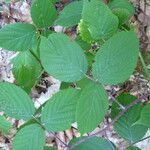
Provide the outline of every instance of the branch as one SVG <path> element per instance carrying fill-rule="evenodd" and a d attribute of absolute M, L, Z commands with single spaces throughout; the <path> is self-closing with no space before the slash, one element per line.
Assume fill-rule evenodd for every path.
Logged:
<path fill-rule="evenodd" d="M 91 138 L 96 136 L 106 131 L 107 130 L 117 122 L 129 109 L 138 104 L 141 102 L 142 102 L 143 98 L 145 101 L 145 97 L 146 99 L 149 95 L 150 97 L 150 94 L 146 95 L 148 96 L 143 96 L 138 99 L 135 100 L 131 103 L 124 108 L 126 109 L 124 109 L 116 116 L 112 122 L 108 124 L 105 128 L 95 133 L 88 136 L 83 139 L 82 139 L 69 147 L 68 150 L 74 149 L 75 147 Z"/>

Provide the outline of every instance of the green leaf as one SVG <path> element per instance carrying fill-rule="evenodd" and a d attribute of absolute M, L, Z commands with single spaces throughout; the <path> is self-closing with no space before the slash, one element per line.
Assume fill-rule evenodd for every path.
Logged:
<path fill-rule="evenodd" d="M 44 130 L 37 124 L 33 124 L 28 126 L 27 126 L 23 128 L 20 130 L 19 131 L 16 135 L 13 141 L 13 150 L 44 150 L 45 141 L 45 137 Z"/>
<path fill-rule="evenodd" d="M 0 47 L 1 47 L 8 50 L 13 51 L 24 51 L 30 49 L 36 45 L 37 43 L 37 36 L 36 29 L 33 25 L 29 24 L 21 23 L 17 23 L 13 24 L 5 25 L 0 31 Z"/>
<path fill-rule="evenodd" d="M 59 0 L 51 0 L 51 1 L 54 5 L 55 3 L 61 1 Z"/>
<path fill-rule="evenodd" d="M 133 5 L 128 1 L 130 0 L 111 0 L 108 5 L 111 9 L 115 9 L 120 8 L 126 9 L 131 13 L 133 14 L 134 13 L 134 9 Z"/>
<path fill-rule="evenodd" d="M 109 141 L 105 139 L 98 137 L 93 137 L 86 140 L 86 141 L 78 145 L 74 148 L 72 149 L 75 150 L 116 150 L 112 143 Z M 79 138 L 74 139 L 69 143 L 70 147 L 73 143 L 74 144 L 79 141 L 84 139 L 85 138 L 87 137 L 81 137 Z"/>
<path fill-rule="evenodd" d="M 113 35 L 116 31 L 118 27 L 118 19 L 111 11 L 108 7 L 109 6 L 105 5 L 102 1 L 97 0 L 93 0 L 89 1 L 90 0 L 84 0 L 82 15 L 83 22 L 87 25 L 87 28 L 90 33 L 92 38 L 96 40 L 105 39 L 106 39 Z"/>
<path fill-rule="evenodd" d="M 62 131 L 67 129 L 70 128 L 71 125 L 74 121 L 75 123 L 75 115 L 78 92 L 80 91 L 73 89 L 65 89 L 67 90 L 63 90 L 57 93 L 47 102 L 42 111 L 42 115 L 41 120 L 44 126 L 45 126 L 47 130 L 52 131 Z"/>
<path fill-rule="evenodd" d="M 134 96 L 127 93 L 123 93 L 117 97 L 116 100 L 118 102 L 113 102 L 112 107 L 111 116 L 113 119 L 117 116 L 121 109 L 121 106 L 119 106 L 119 103 L 124 107 L 128 105 L 132 102 L 138 98 Z M 139 112 L 138 114 L 136 113 L 135 117 L 133 118 L 134 120 L 135 118 L 134 123 L 136 119 L 137 121 L 138 116 L 139 118 Z"/>
<path fill-rule="evenodd" d="M 141 104 L 137 104 L 131 108 L 123 115 L 122 115 L 120 119 L 115 123 L 114 128 L 119 135 L 127 140 L 131 143 L 139 141 L 146 133 L 148 128 L 144 126 L 140 125 L 135 125 L 135 123 L 138 119 L 140 115 L 141 108 L 142 108 Z M 125 106 L 129 104 L 134 100 L 137 98 L 133 96 L 128 94 L 121 94 L 117 99 L 119 103 L 125 107 Z M 116 109 L 117 111 L 121 108 L 120 107 L 115 101 L 112 106 L 112 113 L 114 114 L 116 113 Z M 115 110 L 115 113 L 114 112 Z"/>
<path fill-rule="evenodd" d="M 22 119 L 27 120 L 31 118 L 35 111 L 34 105 L 31 99 L 22 89 L 17 86 L 16 85 L 5 82 L 4 83 L 0 83 L 0 111 L 4 111 L 8 116 L 18 119 Z"/>
<path fill-rule="evenodd" d="M 79 24 L 78 27 L 79 32 L 82 39 L 84 41 L 90 44 L 93 42 L 94 42 L 94 40 L 91 36 L 90 32 L 88 28 L 89 28 L 87 24 L 87 23 L 84 22 L 83 19 L 81 19 Z"/>
<path fill-rule="evenodd" d="M 93 53 L 89 52 L 85 52 L 86 57 L 88 61 L 88 66 L 91 68 L 94 61 L 95 55 Z"/>
<path fill-rule="evenodd" d="M 58 18 L 55 22 L 55 25 L 60 25 L 66 27 L 70 27 L 76 25 L 80 22 L 83 5 L 83 2 L 81 1 L 74 1 L 76 2 L 72 2 L 66 6 L 65 7 L 60 13 L 59 17 Z"/>
<path fill-rule="evenodd" d="M 64 34 L 60 33 L 52 33 L 48 38 L 42 37 L 42 39 L 40 47 L 40 52 L 42 64 L 46 71 L 53 76 L 58 79 L 65 82 L 74 82 L 79 80 L 82 79 L 87 70 L 87 61 L 83 51 L 79 45 L 75 42 L 70 39 L 69 37 Z"/>
<path fill-rule="evenodd" d="M 143 125 L 149 127 L 150 127 L 150 104 L 147 104 L 142 108 L 139 120 L 134 124 L 137 124 Z"/>
<path fill-rule="evenodd" d="M 31 53 L 39 60 L 40 60 L 40 45 L 41 39 L 39 37 L 37 45 L 30 50 Z"/>
<path fill-rule="evenodd" d="M 104 84 L 116 84 L 121 83 L 127 80 L 133 72 L 136 66 L 138 57 L 139 49 L 139 42 L 135 33 L 131 31 L 127 32 L 123 31 L 124 32 L 120 32 L 115 35 L 103 44 L 97 53 L 95 58 L 95 62 L 93 66 L 93 74 L 95 79 Z"/>
<path fill-rule="evenodd" d="M 113 12 L 119 19 L 120 25 L 124 23 L 129 20 L 129 19 L 134 13 L 134 8 L 132 4 L 127 0 L 113 0 L 111 1 L 110 1 L 108 5 Z"/>
<path fill-rule="evenodd" d="M 79 36 L 75 39 L 76 41 L 76 42 L 80 45 L 82 49 L 86 51 L 91 49 L 91 44 L 88 43 L 82 40 L 83 39 Z"/>
<path fill-rule="evenodd" d="M 116 9 L 115 8 L 112 12 L 118 17 L 119 21 L 119 25 L 121 25 L 125 23 L 129 20 L 131 16 L 128 10 L 120 8 Z"/>
<path fill-rule="evenodd" d="M 82 135 L 83 134 L 89 132 L 95 129 L 104 118 L 105 115 L 108 109 L 108 98 L 105 90 L 104 89 L 102 85 L 95 83 L 89 80 L 84 79 L 87 81 L 82 81 L 85 83 L 81 85 L 84 85 L 83 88 L 81 86 L 81 90 L 80 95 L 78 101 L 76 113 L 76 119 L 78 124 L 78 128 Z"/>
<path fill-rule="evenodd" d="M 54 147 L 45 147 L 44 150 L 58 150 Z"/>
<path fill-rule="evenodd" d="M 54 24 L 53 23 L 57 17 L 57 12 L 54 6 L 50 0 L 34 0 L 36 1 L 32 4 L 31 11 L 31 16 L 34 23 L 38 28 L 45 28 L 50 26 Z"/>
<path fill-rule="evenodd" d="M 136 142 L 137 142 L 142 138 L 143 138 L 146 133 L 148 129 L 147 127 L 141 125 L 137 125 L 129 124 L 128 115 L 124 116 L 115 124 L 115 129 L 119 135 L 131 143 Z M 134 111 L 134 113 L 137 113 L 137 111 Z"/>
<path fill-rule="evenodd" d="M 61 90 L 66 89 L 70 87 L 71 87 L 71 83 L 65 82 L 61 82 L 60 88 Z"/>
<path fill-rule="evenodd" d="M 129 147 L 125 150 L 142 150 L 137 147 L 134 147 L 133 146 Z"/>
<path fill-rule="evenodd" d="M 12 70 L 16 80 L 16 84 L 20 86 L 28 93 L 30 93 L 30 92 L 32 88 L 36 83 L 39 79 L 40 76 L 42 72 L 42 68 L 38 60 L 32 55 L 30 51 L 27 51 L 20 53 L 18 56 L 13 59 L 13 70 Z"/>
<path fill-rule="evenodd" d="M 10 122 L 8 122 L 4 116 L 0 116 L 0 132 L 5 133 L 3 134 L 8 134 L 12 126 Z"/>
<path fill-rule="evenodd" d="M 42 36 L 47 37 L 54 32 L 49 29 L 46 29 L 42 31 L 41 34 Z"/>

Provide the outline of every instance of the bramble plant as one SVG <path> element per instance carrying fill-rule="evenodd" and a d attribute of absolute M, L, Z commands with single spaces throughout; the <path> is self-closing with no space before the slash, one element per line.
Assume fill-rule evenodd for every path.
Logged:
<path fill-rule="evenodd" d="M 135 70 L 137 64 L 139 53 L 139 40 L 134 30 L 129 21 L 134 12 L 134 6 L 127 0 L 111 0 L 107 5 L 101 0 L 81 0 L 72 2 L 65 6 L 63 10 L 59 12 L 55 7 L 55 3 L 59 0 L 34 0 L 31 9 L 31 16 L 34 24 L 24 23 L 18 23 L 6 25 L 0 30 L 0 47 L 12 51 L 18 51 L 19 53 L 12 61 L 13 67 L 12 71 L 16 80 L 16 85 L 6 82 L 0 83 L 0 111 L 4 111 L 5 115 L 0 117 L 0 129 L 5 135 L 9 132 L 11 125 L 6 118 L 8 116 L 20 120 L 27 121 L 19 129 L 13 140 L 13 150 L 50 150 L 55 148 L 45 147 L 45 130 L 52 133 L 67 130 L 73 123 L 77 122 L 77 128 L 82 136 L 71 140 L 70 143 L 64 143 L 64 149 L 73 150 L 116 150 L 117 148 L 114 144 L 107 139 L 97 136 L 112 125 L 116 132 L 129 143 L 129 147 L 125 150 L 139 150 L 133 145 L 141 140 L 150 126 L 150 104 L 143 105 L 142 101 L 144 97 L 138 98 L 128 93 L 123 93 L 116 98 L 113 103 L 109 103 L 107 92 L 104 88 L 105 85 L 113 85 L 125 82 Z M 56 78 L 60 80 L 62 85 L 60 91 L 54 95 L 36 111 L 30 95 L 32 88 L 36 85 L 44 71 Z M 66 28 L 77 27 L 77 33 L 76 38 L 69 36 L 64 33 L 57 33 L 49 27 L 57 26 L 57 24 Z M 106 115 L 111 117 L 112 121 L 103 129 L 88 136 L 84 136 L 96 128 L 104 119 Z M 70 86 L 73 82 L 74 87 Z"/>

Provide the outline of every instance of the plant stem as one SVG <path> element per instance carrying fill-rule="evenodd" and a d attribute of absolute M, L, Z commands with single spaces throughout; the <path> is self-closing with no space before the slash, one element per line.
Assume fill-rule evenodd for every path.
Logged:
<path fill-rule="evenodd" d="M 68 147 L 68 145 L 64 142 L 57 136 L 56 137 L 55 133 L 48 131 L 49 134 L 51 134 L 57 139 L 66 147 Z M 33 119 L 45 130 L 46 130 L 45 126 L 34 116 L 32 116 Z"/>
<path fill-rule="evenodd" d="M 146 68 L 146 64 L 145 63 L 142 55 L 140 51 L 139 54 L 139 55 L 143 68 Z"/>
<path fill-rule="evenodd" d="M 141 142 L 150 138 L 150 136 L 148 136 L 138 141 L 131 144 L 132 147 L 134 145 Z"/>
<path fill-rule="evenodd" d="M 139 53 L 139 57 L 142 65 L 145 73 L 146 73 L 147 77 L 150 78 L 150 74 L 149 73 L 146 65 L 144 61 L 144 59 L 140 51 Z"/>
<path fill-rule="evenodd" d="M 113 101 L 114 102 L 119 105 L 120 109 L 122 110 L 126 109 L 125 108 L 119 101 L 114 98 Z"/>

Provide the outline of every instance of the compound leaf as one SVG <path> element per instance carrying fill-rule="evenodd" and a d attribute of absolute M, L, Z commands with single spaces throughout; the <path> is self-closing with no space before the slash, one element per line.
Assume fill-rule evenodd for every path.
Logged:
<path fill-rule="evenodd" d="M 97 53 L 95 58 L 95 62 L 93 66 L 93 74 L 95 79 L 100 80 L 98 81 L 104 84 L 116 84 L 121 83 L 127 80 L 133 72 L 136 66 L 138 57 L 139 47 L 139 42 L 135 33 L 131 31 L 124 31 L 118 33 L 104 43 Z"/>
<path fill-rule="evenodd" d="M 72 40 L 67 36 L 65 34 L 59 33 L 52 33 L 48 38 L 42 37 L 42 39 L 40 47 L 41 61 L 43 66 L 47 72 L 56 78 L 62 81 L 67 82 L 74 82 L 79 80 L 82 79 L 87 70 L 87 61 L 83 51 L 79 45 L 74 41 L 70 41 Z"/>
<path fill-rule="evenodd" d="M 29 24 L 21 23 L 17 23 L 13 24 L 5 25 L 0 31 L 0 47 L 1 47 L 8 50 L 13 51 L 24 51 L 30 49 L 36 45 L 37 43 L 37 38 L 36 29 L 33 25 Z"/>
<path fill-rule="evenodd" d="M 11 117 L 18 119 L 22 119 L 27 120 L 31 118 L 35 111 L 34 105 L 31 99 L 27 94 L 27 93 L 17 86 L 13 84 L 5 82 L 4 83 L 0 83 L 0 111 L 4 111 L 5 113 Z"/>
<path fill-rule="evenodd" d="M 13 141 L 13 150 L 44 150 L 45 141 L 45 137 L 44 130 L 37 124 L 31 124 L 33 125 L 26 126 L 20 130 L 19 131 L 16 135 Z"/>
<path fill-rule="evenodd" d="M 50 0 L 35 0 L 33 4 L 32 3 L 31 12 L 31 16 L 34 23 L 38 28 L 45 28 L 51 26 L 57 17 L 57 12 L 54 6 Z"/>
<path fill-rule="evenodd" d="M 67 90 L 63 90 L 57 93 L 47 102 L 42 111 L 42 115 L 41 120 L 43 124 L 47 129 L 47 130 L 52 131 L 62 131 L 67 129 L 70 128 L 71 125 L 74 121 L 75 123 L 75 115 L 77 99 L 78 94 L 78 90 L 74 89 L 65 89 Z"/>

